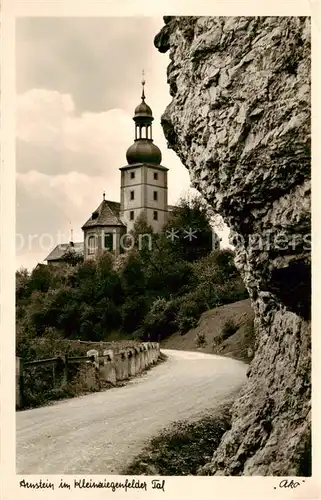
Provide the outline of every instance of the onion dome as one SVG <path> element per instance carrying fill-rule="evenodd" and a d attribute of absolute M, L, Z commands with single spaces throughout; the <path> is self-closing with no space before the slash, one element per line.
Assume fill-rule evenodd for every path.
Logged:
<path fill-rule="evenodd" d="M 134 120 L 137 120 L 135 119 L 143 117 L 146 118 L 153 119 L 152 112 L 151 108 L 146 104 L 144 100 L 142 100 L 142 101 L 135 109 Z"/>
<path fill-rule="evenodd" d="M 159 165 L 162 160 L 162 155 L 160 149 L 153 143 L 151 139 L 138 139 L 133 145 L 128 148 L 126 155 L 127 161 L 129 165 L 137 163 L 145 163 Z"/>
<path fill-rule="evenodd" d="M 145 81 L 143 77 L 142 84 L 142 93 L 141 97 L 142 101 L 135 109 L 133 118 L 135 122 L 150 123 L 153 119 L 152 111 L 150 107 L 146 104 L 145 99 L 145 93 L 144 91 Z"/>

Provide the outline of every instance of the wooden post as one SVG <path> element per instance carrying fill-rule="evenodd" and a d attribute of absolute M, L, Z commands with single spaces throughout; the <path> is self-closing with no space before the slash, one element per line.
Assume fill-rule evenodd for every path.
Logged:
<path fill-rule="evenodd" d="M 68 355 L 66 354 L 62 357 L 64 361 L 63 379 L 63 384 L 67 384 L 68 382 Z"/>
<path fill-rule="evenodd" d="M 20 357 L 16 357 L 16 406 L 19 408 L 23 408 L 24 404 L 24 377 L 23 379 L 24 374 L 24 370 L 23 361 Z"/>
<path fill-rule="evenodd" d="M 99 364 L 99 354 L 98 350 L 94 349 L 88 350 L 86 354 L 88 357 L 93 356 L 94 360 L 92 364 L 95 370 L 95 381 L 96 385 L 96 387 L 97 385 L 99 390 L 101 385 L 100 383 Z"/>
<path fill-rule="evenodd" d="M 53 388 L 57 387 L 56 386 L 56 363 L 54 363 L 52 367 L 53 381 Z"/>

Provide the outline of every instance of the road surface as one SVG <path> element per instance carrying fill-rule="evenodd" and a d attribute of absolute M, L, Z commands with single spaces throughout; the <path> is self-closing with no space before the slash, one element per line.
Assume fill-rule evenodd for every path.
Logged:
<path fill-rule="evenodd" d="M 16 416 L 17 434 L 17 474 L 120 474 L 122 469 L 140 452 L 146 443 L 164 427 L 177 420 L 190 419 L 201 413 L 214 408 L 242 386 L 246 379 L 247 365 L 238 361 L 208 354 L 170 350 L 162 350 L 168 357 L 167 361 L 156 366 L 142 376 L 131 380 L 126 386 L 58 402 L 50 406 L 17 412 Z"/>

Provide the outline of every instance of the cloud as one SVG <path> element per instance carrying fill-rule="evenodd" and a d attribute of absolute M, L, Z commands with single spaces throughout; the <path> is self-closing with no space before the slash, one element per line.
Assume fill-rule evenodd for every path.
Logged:
<path fill-rule="evenodd" d="M 76 172 L 71 172 L 65 175 L 51 176 L 34 171 L 17 175 L 17 197 L 19 201 L 19 207 L 23 206 L 25 210 L 18 210 L 17 225 L 17 231 L 26 237 L 30 234 L 41 234 L 48 231 L 55 235 L 59 231 L 69 232 L 70 226 L 81 234 L 80 228 L 101 202 L 106 178 L 97 176 L 92 177 Z M 119 185 L 113 187 L 118 196 L 109 198 L 119 200 Z M 28 226 L 25 225 L 26 214 L 28 219 Z M 118 175 L 115 184 L 119 184 Z"/>
<path fill-rule="evenodd" d="M 72 96 L 60 93 L 54 90 L 38 89 L 32 89 L 17 97 L 17 163 L 18 171 L 24 172 L 35 169 L 43 172 L 55 174 L 75 170 L 95 175 L 102 173 L 112 164 L 122 166 L 125 162 L 125 152 L 132 139 L 133 129 L 131 118 L 124 110 L 114 109 L 100 113 L 86 112 L 76 116 Z"/>
<path fill-rule="evenodd" d="M 54 90 L 38 89 L 32 89 L 17 97 L 17 170 L 20 174 L 34 171 L 52 176 L 65 175 L 71 172 L 84 173 L 88 178 L 95 177 L 102 177 L 107 196 L 114 199 L 119 199 L 119 167 L 126 164 L 126 151 L 133 141 L 134 129 L 132 118 L 128 112 L 120 109 L 112 109 L 101 113 L 85 112 L 75 116 L 75 108 L 72 96 L 60 93 Z M 183 167 L 174 153 L 167 149 L 160 127 L 154 127 L 154 134 L 157 138 L 155 142 L 161 147 L 163 154 L 163 163 L 170 168 L 169 178 L 170 194 L 170 199 L 173 203 L 181 193 L 189 184 L 189 178 L 187 170 Z"/>
<path fill-rule="evenodd" d="M 61 18 L 17 18 L 17 37 L 17 85 L 18 93 L 22 93 L 32 88 L 56 89 L 60 93 L 73 95 L 77 111 L 87 110 L 98 111 L 102 109 L 121 108 L 131 99 L 130 92 L 139 92 L 142 68 L 145 68 L 149 80 L 155 72 L 158 62 L 165 60 L 165 56 L 158 55 L 153 45 L 153 39 L 163 24 L 162 17 L 155 18 L 143 17 Z M 162 81 L 166 80 L 166 72 L 162 76 Z"/>

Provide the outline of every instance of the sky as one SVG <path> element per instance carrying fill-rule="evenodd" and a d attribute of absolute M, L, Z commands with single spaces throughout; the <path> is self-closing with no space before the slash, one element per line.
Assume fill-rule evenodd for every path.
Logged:
<path fill-rule="evenodd" d="M 134 141 L 133 110 L 140 101 L 142 72 L 144 68 L 146 101 L 152 108 L 154 117 L 153 132 L 154 143 L 162 150 L 162 164 L 168 168 L 168 203 L 174 204 L 189 191 L 189 173 L 174 152 L 168 149 L 160 124 L 160 117 L 171 99 L 166 79 L 166 69 L 169 62 L 168 54 L 160 54 L 153 44 L 153 39 L 163 25 L 162 17 L 82 18 L 38 18 L 18 18 L 16 25 L 16 177 L 17 210 L 16 227 L 16 266 L 32 269 L 38 262 L 42 262 L 56 244 L 69 241 L 72 229 L 74 241 L 83 241 L 81 227 L 101 201 L 104 190 L 108 200 L 120 201 L 120 173 L 118 169 L 126 164 L 126 150 Z M 226 229 L 222 238 L 228 242 Z"/>

